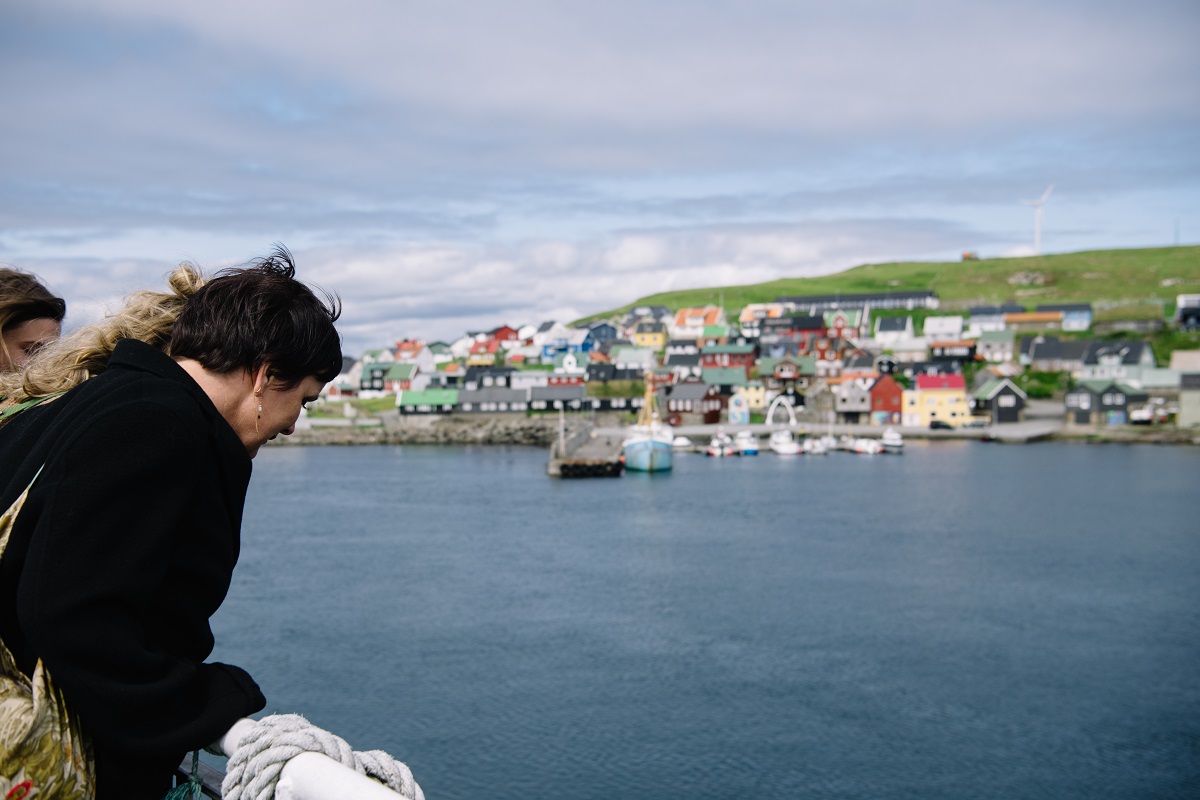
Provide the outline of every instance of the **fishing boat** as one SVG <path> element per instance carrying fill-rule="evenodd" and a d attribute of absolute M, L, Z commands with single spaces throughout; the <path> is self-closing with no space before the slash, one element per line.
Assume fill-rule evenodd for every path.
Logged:
<path fill-rule="evenodd" d="M 673 465 L 674 437 L 668 426 L 664 424 L 659 415 L 652 382 L 647 374 L 645 381 L 645 393 L 643 405 L 639 412 L 637 421 L 629 430 L 622 444 L 622 449 L 625 469 L 629 471 L 652 472 L 670 471 Z"/>
<path fill-rule="evenodd" d="M 796 455 L 801 453 L 803 449 L 802 444 L 795 439 L 791 431 L 786 429 L 782 429 L 772 432 L 769 441 L 769 446 L 772 452 L 781 455 Z"/>
<path fill-rule="evenodd" d="M 881 443 L 885 452 L 898 454 L 903 453 L 904 444 L 902 435 L 893 428 L 889 427 L 884 430 L 881 439 Z"/>
<path fill-rule="evenodd" d="M 742 430 L 737 433 L 734 439 L 734 446 L 738 454 L 746 456 L 758 455 L 759 451 L 759 441 L 750 430 Z"/>

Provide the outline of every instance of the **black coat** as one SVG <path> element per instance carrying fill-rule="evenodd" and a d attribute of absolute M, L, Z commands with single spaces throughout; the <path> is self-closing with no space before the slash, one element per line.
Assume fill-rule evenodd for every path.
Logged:
<path fill-rule="evenodd" d="M 241 516 L 252 464 L 241 442 L 200 387 L 175 362 L 156 349 L 135 340 L 120 341 L 105 372 L 54 401 L 26 411 L 0 429 L 0 509 L 7 509 L 41 469 L 0 565 L 0 634 L 27 675 L 39 657 L 95 744 L 99 797 L 160 798 L 172 771 L 186 751 L 212 744 L 238 718 L 260 710 L 266 702 L 252 679 L 238 667 L 204 662 L 214 646 L 209 619 L 224 599 L 239 552 Z"/>

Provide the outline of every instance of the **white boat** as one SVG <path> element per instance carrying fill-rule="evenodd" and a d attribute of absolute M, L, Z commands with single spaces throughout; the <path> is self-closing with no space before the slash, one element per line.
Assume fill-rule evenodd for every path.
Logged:
<path fill-rule="evenodd" d="M 890 453 L 902 453 L 904 445 L 903 438 L 901 434 L 893 428 L 889 427 L 884 430 L 881 439 L 881 443 L 885 452 Z"/>
<path fill-rule="evenodd" d="M 672 443 L 673 448 L 677 450 L 684 450 L 689 449 L 693 446 L 693 442 L 689 438 L 682 436 L 676 436 Z"/>
<path fill-rule="evenodd" d="M 786 429 L 782 429 L 772 432 L 769 441 L 769 447 L 775 453 L 781 455 L 796 455 L 801 453 L 803 448 L 801 443 L 796 441 L 791 431 Z"/>
<path fill-rule="evenodd" d="M 752 455 L 757 455 L 759 452 L 759 442 L 756 436 L 749 430 L 742 430 L 737 433 L 734 440 L 734 446 L 738 454 L 747 456 Z"/>
<path fill-rule="evenodd" d="M 722 457 L 736 454 L 732 439 L 726 434 L 721 427 L 712 438 L 706 450 L 707 456 Z"/>
<path fill-rule="evenodd" d="M 824 455 L 828 452 L 829 447 L 825 440 L 825 436 L 818 439 L 808 438 L 804 440 L 802 447 L 804 454 L 809 455 Z"/>
<path fill-rule="evenodd" d="M 673 465 L 673 435 L 668 426 L 663 423 L 659 416 L 652 383 L 648 374 L 645 381 L 645 398 L 636 423 L 629 430 L 622 444 L 623 458 L 626 471 L 658 472 L 671 470 Z"/>
<path fill-rule="evenodd" d="M 850 450 L 855 453 L 869 455 L 876 455 L 884 452 L 884 448 L 882 444 L 879 440 L 868 438 L 858 438 L 853 440 Z"/>

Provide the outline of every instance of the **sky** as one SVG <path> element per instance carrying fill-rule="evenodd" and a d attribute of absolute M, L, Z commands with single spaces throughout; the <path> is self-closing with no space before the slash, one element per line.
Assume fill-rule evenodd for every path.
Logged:
<path fill-rule="evenodd" d="M 409 337 L 452 341 L 465 331 L 580 318 L 662 291 L 831 274 L 863 263 L 1032 255 L 1035 199 L 1054 186 L 1043 210 L 1042 253 L 1200 243 L 1200 5 L 1191 0 L 812 2 L 805 0 L 504 0 L 373 0 L 170 3 L 146 0 L 8 0 L 0 5 L 0 263 L 33 271 L 68 302 L 68 329 L 95 319 L 133 290 L 154 287 L 182 259 L 212 272 L 268 253 L 277 241 L 292 249 L 301 279 L 336 293 L 344 305 L 339 326 L 349 355 Z"/>

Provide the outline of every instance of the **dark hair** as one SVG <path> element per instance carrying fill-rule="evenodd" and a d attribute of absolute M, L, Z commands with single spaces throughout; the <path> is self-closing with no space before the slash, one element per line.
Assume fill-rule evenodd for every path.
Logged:
<path fill-rule="evenodd" d="M 169 350 L 172 357 L 194 359 L 208 370 L 222 374 L 240 370 L 253 372 L 266 363 L 270 376 L 292 386 L 310 374 L 328 383 L 342 370 L 341 340 L 333 324 L 342 312 L 338 298 L 324 291 L 324 302 L 305 285 L 295 279 L 295 268 L 290 251 L 278 244 L 270 256 L 255 260 L 250 266 L 221 271 L 189 298 L 174 326 Z"/>
<path fill-rule="evenodd" d="M 60 323 L 66 315 L 66 305 L 64 300 L 53 295 L 32 274 L 9 268 L 0 268 L 0 331 L 30 320 L 46 318 Z"/>

